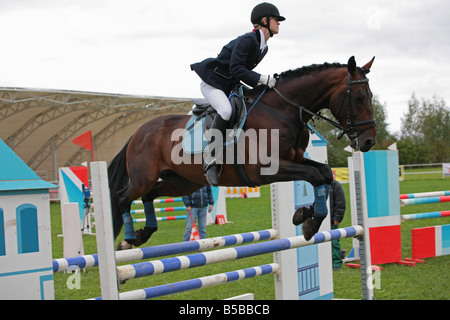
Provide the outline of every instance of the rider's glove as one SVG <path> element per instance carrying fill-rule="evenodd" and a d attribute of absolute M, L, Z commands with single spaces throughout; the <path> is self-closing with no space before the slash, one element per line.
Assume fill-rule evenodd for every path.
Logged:
<path fill-rule="evenodd" d="M 259 78 L 258 84 L 260 84 L 267 85 L 269 89 L 272 89 L 276 84 L 276 79 L 273 77 L 269 75 L 261 75 L 260 80 Z"/>

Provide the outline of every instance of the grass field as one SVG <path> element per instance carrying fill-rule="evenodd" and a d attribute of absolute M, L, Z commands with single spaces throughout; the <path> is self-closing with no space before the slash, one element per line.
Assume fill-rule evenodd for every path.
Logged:
<path fill-rule="evenodd" d="M 447 269 L 450 264 L 450 255 L 426 259 L 426 263 L 411 267 L 393 264 L 384 265 L 381 274 L 381 288 L 374 291 L 375 299 L 380 300 L 448 300 L 450 293 L 450 274 Z M 265 185 L 261 190 L 261 198 L 251 199 L 226 199 L 229 224 L 222 225 L 212 225 L 207 227 L 208 237 L 232 234 L 271 228 L 270 187 Z M 120 287 L 122 292 L 190 279 L 273 262 L 272 253 L 259 256 L 223 263 L 131 280 Z M 251 292 L 255 293 L 255 299 L 264 300 L 274 300 L 274 275 L 264 276 L 159 298 L 165 300 L 175 299 L 198 300 L 216 300 Z M 75 300 L 101 296 L 98 268 L 92 268 L 80 274 L 80 289 L 68 289 L 66 282 L 70 280 L 71 274 L 56 273 L 54 277 L 55 289 L 55 299 L 60 300 Z M 339 271 L 333 271 L 335 299 L 361 299 L 361 289 L 360 270 L 344 267 Z M 407 193 L 446 190 L 450 190 L 450 179 L 443 180 L 439 174 L 432 175 L 408 175 L 405 181 L 400 182 L 400 193 Z M 175 221 L 160 222 L 158 232 L 153 235 L 147 245 L 155 245 L 182 241 L 185 224 L 184 219 Z M 450 218 L 440 218 L 406 222 L 402 223 L 402 257 L 406 258 L 411 256 L 411 228 L 447 224 Z M 63 239 L 56 236 L 61 233 L 60 204 L 51 204 L 53 258 L 63 257 Z M 401 209 L 402 214 L 433 211 L 450 210 L 450 203 L 409 206 Z M 85 254 L 97 252 L 95 236 L 84 236 Z M 349 204 L 341 227 L 351 226 Z M 349 252 L 352 246 L 351 239 L 342 239 L 341 246 Z M 348 184 L 343 184 L 348 204 L 349 203 Z"/>

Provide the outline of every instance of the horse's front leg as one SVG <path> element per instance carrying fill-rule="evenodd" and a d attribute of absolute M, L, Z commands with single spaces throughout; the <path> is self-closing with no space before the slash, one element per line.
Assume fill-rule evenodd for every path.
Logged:
<path fill-rule="evenodd" d="M 333 178 L 333 174 L 330 166 L 327 164 L 315 161 L 310 159 L 304 158 L 301 163 L 305 165 L 311 166 L 317 168 L 320 172 L 324 179 L 324 183 L 330 185 L 331 185 Z"/>
<path fill-rule="evenodd" d="M 318 232 L 322 222 L 324 220 L 328 213 L 327 201 L 331 184 L 333 177 L 331 169 L 328 165 L 307 159 L 304 159 L 300 162 L 296 163 L 296 169 L 303 172 L 303 178 L 294 180 L 304 180 L 309 182 L 313 185 L 315 198 L 314 204 L 310 207 L 302 207 L 297 209 L 294 214 L 292 220 L 294 225 L 298 225 L 303 223 L 302 228 L 305 239 L 308 240 L 312 238 L 314 234 Z M 292 164 L 284 168 L 288 173 L 290 170 L 292 175 L 296 171 L 292 171 Z M 296 175 L 297 179 L 300 176 Z"/>

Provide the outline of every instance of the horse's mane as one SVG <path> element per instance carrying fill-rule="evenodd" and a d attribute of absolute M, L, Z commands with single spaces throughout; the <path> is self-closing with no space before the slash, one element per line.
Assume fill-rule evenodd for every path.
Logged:
<path fill-rule="evenodd" d="M 292 80 L 300 77 L 308 75 L 314 72 L 318 72 L 326 70 L 333 68 L 347 68 L 348 64 L 334 63 L 328 63 L 326 62 L 322 64 L 313 64 L 309 66 L 305 66 L 298 68 L 294 70 L 289 70 L 282 72 L 279 76 L 279 80 L 286 81 Z M 260 94 L 266 86 L 261 85 L 249 91 L 249 93 L 254 94 Z M 358 72 L 362 75 L 365 75 L 361 68 L 357 67 Z"/>
<path fill-rule="evenodd" d="M 309 75 L 313 72 L 317 72 L 326 70 L 332 68 L 340 68 L 347 67 L 347 65 L 346 64 L 334 63 L 326 63 L 328 62 L 321 64 L 315 64 L 308 66 L 301 67 L 294 70 L 288 70 L 280 74 L 280 79 L 287 80 L 289 80 L 303 76 Z"/>

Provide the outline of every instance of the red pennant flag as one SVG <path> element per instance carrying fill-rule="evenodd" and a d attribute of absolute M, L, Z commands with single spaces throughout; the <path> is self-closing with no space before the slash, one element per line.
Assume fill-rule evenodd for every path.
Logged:
<path fill-rule="evenodd" d="M 92 161 L 94 161 L 93 145 L 92 140 L 92 134 L 91 130 L 90 130 L 86 132 L 77 137 L 72 140 L 73 143 L 86 149 L 91 151 L 92 157 Z"/>

